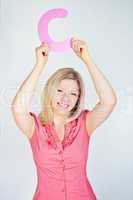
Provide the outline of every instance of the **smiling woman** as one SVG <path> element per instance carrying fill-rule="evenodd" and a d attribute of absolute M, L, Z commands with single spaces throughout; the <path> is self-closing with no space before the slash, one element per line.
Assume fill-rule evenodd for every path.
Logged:
<path fill-rule="evenodd" d="M 59 88 L 64 88 L 62 89 L 57 89 L 57 92 L 56 97 L 58 102 L 56 103 L 59 105 L 64 108 L 68 108 L 68 105 L 70 108 L 71 102 L 71 101 L 75 101 L 74 104 L 75 105 L 77 99 L 79 94 L 77 93 L 79 93 L 79 89 L 76 89 L 73 87 L 75 83 L 77 86 L 77 82 L 75 81 L 71 81 L 68 79 L 64 80 L 62 80 L 61 83 L 61 85 L 65 85 L 63 86 L 65 87 L 59 86 Z M 72 90 L 71 88 L 72 86 Z M 67 91 L 68 89 L 68 93 Z M 58 99 L 59 97 L 59 101 Z M 70 84 L 72 85 L 69 85 Z"/>
<path fill-rule="evenodd" d="M 59 69 L 50 76 L 46 83 L 42 92 L 41 101 L 41 110 L 38 116 L 34 113 L 27 110 L 39 76 L 43 70 L 44 66 L 47 62 L 49 52 L 47 44 L 43 44 L 39 47 L 36 50 L 37 63 L 31 73 L 23 83 L 12 102 L 12 113 L 17 125 L 28 138 L 31 146 L 38 176 L 38 181 L 33 200 L 45 200 L 43 199 L 51 200 L 55 199 L 62 200 L 62 199 L 69 200 L 95 200 L 97 199 L 87 176 L 86 168 L 90 137 L 94 129 L 100 125 L 109 115 L 113 109 L 116 102 L 115 94 L 109 83 L 95 65 L 87 52 L 87 50 L 85 42 L 80 40 L 72 40 L 72 47 L 74 51 L 85 63 L 90 73 L 100 100 L 93 110 L 84 109 L 84 105 L 85 91 L 84 84 L 79 72 L 78 72 L 73 68 L 68 67 Z M 26 97 L 26 101 L 24 101 L 27 91 L 32 91 Z"/>
<path fill-rule="evenodd" d="M 41 111 L 39 115 L 39 118 L 43 126 L 46 123 L 51 123 L 54 119 L 59 125 L 60 121 L 61 121 L 65 123 L 65 121 L 72 117 L 77 116 L 80 112 L 81 108 L 83 108 L 84 97 L 85 95 L 85 90 L 83 81 L 79 73 L 75 70 L 72 68 L 68 67 L 66 68 L 62 68 L 57 70 L 48 80 L 43 90 L 41 100 Z M 46 113 L 48 114 L 46 116 L 45 112 Z"/>

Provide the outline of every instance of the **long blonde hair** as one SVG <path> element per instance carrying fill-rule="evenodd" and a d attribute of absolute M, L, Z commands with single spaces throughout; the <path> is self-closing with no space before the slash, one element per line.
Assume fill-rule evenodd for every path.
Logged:
<path fill-rule="evenodd" d="M 50 76 L 45 85 L 42 92 L 41 99 L 41 111 L 38 116 L 42 125 L 45 125 L 45 123 L 49 123 L 53 122 L 53 112 L 51 104 L 51 101 L 59 84 L 60 84 L 61 80 L 65 79 L 69 79 L 76 80 L 78 84 L 79 88 L 79 96 L 77 101 L 74 107 L 70 112 L 69 117 L 76 116 L 80 109 L 84 107 L 84 104 L 85 90 L 83 81 L 79 73 L 75 69 L 68 67 L 64 68 L 61 68 L 59 69 Z"/>

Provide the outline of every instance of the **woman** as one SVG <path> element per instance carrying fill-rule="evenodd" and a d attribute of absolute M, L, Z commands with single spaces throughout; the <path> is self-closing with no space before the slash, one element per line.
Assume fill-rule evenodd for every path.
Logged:
<path fill-rule="evenodd" d="M 22 84 L 13 100 L 11 110 L 15 121 L 17 125 L 28 138 L 32 149 L 34 161 L 36 166 L 38 181 L 33 200 L 51 200 L 55 199 L 60 200 L 97 200 L 96 196 L 87 177 L 86 168 L 89 141 L 92 134 L 96 128 L 106 120 L 116 104 L 117 100 L 116 95 L 111 86 L 102 73 L 93 62 L 88 52 L 86 43 L 84 41 L 73 38 L 72 37 L 71 46 L 77 56 L 79 56 L 85 64 L 94 84 L 94 86 L 99 97 L 99 101 L 92 110 L 84 109 L 84 99 L 85 93 L 83 81 L 79 72 L 72 68 L 62 68 L 56 71 L 47 81 L 42 94 L 42 106 L 40 114 L 38 116 L 34 113 L 28 111 L 28 107 L 32 98 L 38 80 L 40 75 L 44 69 L 48 60 L 49 53 L 48 44 L 42 43 L 36 50 L 36 64 L 31 72 Z"/>

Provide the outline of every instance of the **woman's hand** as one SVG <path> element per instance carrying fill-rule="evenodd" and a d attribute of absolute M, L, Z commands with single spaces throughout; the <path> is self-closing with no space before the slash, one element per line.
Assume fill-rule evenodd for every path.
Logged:
<path fill-rule="evenodd" d="M 47 43 L 42 43 L 40 46 L 35 49 L 36 51 L 36 64 L 40 66 L 44 66 L 47 62 L 48 61 L 49 49 Z"/>
<path fill-rule="evenodd" d="M 72 48 L 76 54 L 78 56 L 85 62 L 90 56 L 88 52 L 86 43 L 82 40 L 79 40 L 75 38 L 72 38 L 71 43 L 72 41 Z"/>

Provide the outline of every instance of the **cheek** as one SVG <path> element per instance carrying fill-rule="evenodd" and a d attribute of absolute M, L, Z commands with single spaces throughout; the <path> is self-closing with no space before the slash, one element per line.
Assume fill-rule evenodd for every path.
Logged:
<path fill-rule="evenodd" d="M 61 95 L 55 95 L 53 98 L 53 104 L 56 105 L 57 105 L 57 102 L 59 102 L 61 98 Z"/>
<path fill-rule="evenodd" d="M 55 103 L 56 102 L 60 100 L 61 99 L 61 95 L 56 95 L 54 98 Z"/>
<path fill-rule="evenodd" d="M 71 98 L 71 102 L 74 106 L 75 105 L 78 99 L 77 97 L 73 97 Z"/>

